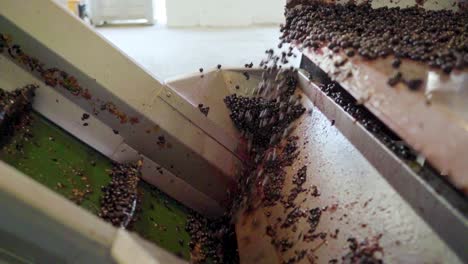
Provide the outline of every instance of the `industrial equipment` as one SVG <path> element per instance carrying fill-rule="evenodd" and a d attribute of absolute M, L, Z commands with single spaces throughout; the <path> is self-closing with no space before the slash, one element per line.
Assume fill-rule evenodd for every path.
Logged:
<path fill-rule="evenodd" d="M 462 263 L 468 261 L 467 182 L 467 98 L 468 74 L 463 65 L 446 73 L 409 59 L 402 59 L 399 66 L 407 78 L 420 80 L 418 91 L 408 90 L 408 82 L 389 83 L 395 72 L 392 53 L 373 61 L 321 43 L 296 33 L 307 32 L 305 22 L 292 22 L 308 4 L 319 5 L 316 1 L 288 1 L 286 16 L 288 31 L 283 39 L 301 51 L 302 60 L 299 70 L 277 67 L 293 53 L 292 48 L 280 57 L 267 50 L 268 60 L 259 67 L 205 70 L 163 82 L 154 77 L 83 23 L 54 2 L 49 0 L 24 1 L 0 0 L 0 88 L 10 91 L 27 86 L 15 95 L 33 103 L 26 126 L 18 127 L 0 153 L 0 224 L 0 259 L 20 263 L 51 263 L 66 262 L 89 263 L 178 263 L 204 261 L 206 257 L 221 261 L 237 261 L 221 254 L 236 254 L 241 263 L 355 263 L 366 260 L 370 263 Z M 194 240 L 195 234 L 206 226 L 217 229 Z M 113 204 L 108 207 L 99 207 L 107 199 Z M 466 37 L 460 51 L 466 55 Z M 127 193 L 124 184 L 137 191 Z M 467 37 L 466 24 L 460 35 Z M 323 17 L 333 13 L 324 9 Z M 220 218 L 228 225 L 217 224 Z M 423 6 L 431 9 L 432 1 Z M 381 1 L 373 1 L 376 9 Z"/>

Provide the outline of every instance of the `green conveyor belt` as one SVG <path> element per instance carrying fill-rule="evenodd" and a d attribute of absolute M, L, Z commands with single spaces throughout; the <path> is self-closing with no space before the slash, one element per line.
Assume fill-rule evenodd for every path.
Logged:
<path fill-rule="evenodd" d="M 101 186 L 105 185 L 111 180 L 106 170 L 110 169 L 112 165 L 110 160 L 76 138 L 56 126 L 38 113 L 33 113 L 33 121 L 30 129 L 33 137 L 27 139 L 18 132 L 0 151 L 0 159 L 21 171 L 27 175 L 58 193 L 76 202 L 81 206 L 96 215 L 100 209 Z M 141 211 L 138 216 L 137 221 L 133 224 L 132 229 L 146 239 L 184 258 L 189 260 L 189 249 L 188 245 L 189 235 L 185 230 L 185 224 L 189 210 L 157 189 L 142 181 L 139 187 L 142 194 Z M 83 202 L 77 202 L 77 194 L 82 193 L 87 189 L 92 191 L 84 196 Z"/>

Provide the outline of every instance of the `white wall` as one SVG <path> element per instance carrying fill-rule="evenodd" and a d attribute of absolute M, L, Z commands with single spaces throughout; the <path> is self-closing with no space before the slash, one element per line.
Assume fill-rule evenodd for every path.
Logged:
<path fill-rule="evenodd" d="M 283 20 L 283 11 L 286 0 L 195 0 L 166 0 L 166 4 L 167 26 L 246 26 L 256 24 L 280 24 Z"/>
<path fill-rule="evenodd" d="M 286 0 L 251 0 L 249 3 L 250 6 L 252 6 L 252 10 L 254 11 L 252 15 L 252 22 L 255 24 L 260 24 L 273 23 L 278 24 L 283 23 L 284 19 L 284 7 L 286 3 Z"/>
<path fill-rule="evenodd" d="M 153 12 L 156 23 L 165 25 L 167 23 L 166 10 L 166 0 L 153 0 Z"/>

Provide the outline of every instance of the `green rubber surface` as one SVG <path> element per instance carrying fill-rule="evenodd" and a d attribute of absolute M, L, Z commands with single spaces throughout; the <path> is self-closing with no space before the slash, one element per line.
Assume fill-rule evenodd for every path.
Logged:
<path fill-rule="evenodd" d="M 32 113 L 33 119 L 30 129 L 33 138 L 22 137 L 22 133 L 16 133 L 0 151 L 0 159 L 4 161 L 54 191 L 75 202 L 84 208 L 97 215 L 100 209 L 100 198 L 102 194 L 101 187 L 109 183 L 110 177 L 106 171 L 112 169 L 112 164 L 110 160 L 76 138 L 61 129 L 36 112 Z M 184 230 L 189 210 L 154 187 L 141 180 L 139 187 L 141 198 L 140 211 L 136 220 L 131 229 L 146 239 L 167 250 L 188 260 L 190 255 L 188 246 L 189 234 Z"/>
<path fill-rule="evenodd" d="M 185 227 L 188 213 L 188 209 L 146 182 L 141 182 L 139 191 L 143 194 L 142 201 L 140 205 L 143 213 L 139 215 L 137 222 L 132 226 L 132 230 L 138 233 L 143 237 L 185 259 L 190 259 L 190 252 L 188 244 L 190 238 L 189 234 L 185 231 Z M 147 233 L 146 230 L 153 230 Z"/>

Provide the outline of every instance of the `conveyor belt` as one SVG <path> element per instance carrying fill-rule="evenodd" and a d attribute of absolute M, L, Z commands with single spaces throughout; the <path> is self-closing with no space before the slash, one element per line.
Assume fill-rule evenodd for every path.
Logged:
<path fill-rule="evenodd" d="M 462 11 L 453 14 L 446 11 L 433 12 L 415 8 L 402 11 L 387 8 L 373 9 L 367 6 L 333 6 L 310 1 L 310 5 L 294 6 L 291 1 L 286 24 L 283 30 L 284 41 L 291 42 L 299 48 L 305 56 L 318 66 L 352 95 L 361 104 L 365 105 L 373 114 L 422 155 L 451 182 L 463 192 L 467 192 L 468 182 L 466 157 L 468 148 L 468 108 L 466 104 L 467 98 L 468 77 L 466 47 L 466 29 L 463 25 L 468 20 Z M 429 31 L 427 27 L 417 28 L 423 23 L 436 23 L 438 17 L 446 17 L 448 27 L 441 31 Z M 323 26 L 318 17 L 323 16 L 323 20 L 332 23 L 331 19 L 338 19 L 331 14 L 341 14 L 344 18 L 331 26 L 329 31 Z M 452 32 L 450 40 L 445 41 L 444 31 Z M 422 45 L 420 39 L 435 44 L 428 47 Z M 373 28 L 378 28 L 383 32 L 374 32 Z M 366 15 L 375 19 L 366 21 Z M 410 36 L 412 27 L 416 31 Z M 348 30 L 343 28 L 348 22 Z M 407 3 L 398 3 L 400 7 Z M 304 12 L 310 14 L 310 20 Z M 405 32 L 406 36 L 402 36 L 400 32 Z M 421 56 L 421 50 L 426 52 Z"/>
<path fill-rule="evenodd" d="M 4 161 L 44 185 L 67 198 L 96 215 L 100 212 L 100 201 L 102 194 L 101 187 L 107 185 L 110 179 L 108 172 L 112 167 L 111 161 L 71 135 L 56 126 L 38 113 L 32 115 L 33 120 L 28 133 L 32 137 L 25 137 L 19 130 L 8 144 L 3 147 L 0 152 L 0 160 Z M 186 219 L 191 211 L 152 186 L 144 182 L 140 182 L 139 191 L 142 196 L 136 221 L 131 228 L 143 237 L 169 251 L 186 259 L 190 259 L 188 243 L 190 238 L 185 230 Z M 86 191 L 91 191 L 82 197 Z M 21 255 L 21 251 L 16 253 Z"/>

